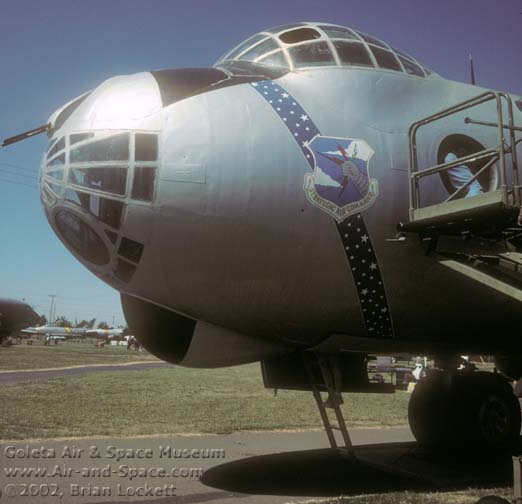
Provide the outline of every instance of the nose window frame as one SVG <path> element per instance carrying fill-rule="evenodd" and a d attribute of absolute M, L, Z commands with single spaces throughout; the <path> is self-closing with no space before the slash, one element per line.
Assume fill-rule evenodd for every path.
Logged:
<path fill-rule="evenodd" d="M 152 206 L 156 197 L 157 173 L 160 161 L 159 138 L 159 131 L 137 131 L 121 130 L 119 131 L 80 131 L 72 132 L 63 137 L 63 147 L 56 151 L 51 159 L 47 155 L 42 164 L 41 181 L 44 207 L 51 208 L 59 203 L 66 208 L 75 209 L 87 217 L 94 218 L 97 222 L 111 233 L 120 233 L 125 219 L 128 204 Z M 115 138 L 126 139 L 125 156 L 121 155 L 123 151 L 118 148 L 115 157 L 120 159 L 112 161 L 100 161 L 108 156 L 95 154 L 88 157 L 89 161 L 71 159 L 71 154 L 74 149 L 81 149 L 85 152 L 92 152 L 97 146 L 106 147 Z M 145 188 L 139 186 L 146 183 Z M 113 178 L 110 170 L 114 171 Z M 77 178 L 80 173 L 82 178 Z M 143 178 L 144 173 L 148 174 Z"/>

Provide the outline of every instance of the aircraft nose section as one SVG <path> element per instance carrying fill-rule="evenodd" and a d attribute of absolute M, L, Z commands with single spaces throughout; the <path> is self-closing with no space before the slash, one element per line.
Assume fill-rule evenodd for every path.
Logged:
<path fill-rule="evenodd" d="M 49 118 L 52 133 L 60 129 L 79 131 L 82 130 L 129 129 L 150 127 L 147 120 L 157 116 L 162 107 L 161 94 L 157 83 L 151 72 L 142 72 L 136 74 L 118 76 L 108 79 L 94 90 L 65 105 L 59 109 Z"/>
<path fill-rule="evenodd" d="M 137 127 L 144 128 L 143 121 L 157 114 L 162 108 L 161 95 L 155 79 L 149 71 L 133 75 L 114 77 L 100 85 L 86 101 L 85 119 L 91 123 L 91 128 L 98 129 L 111 127 L 132 129 Z"/>
<path fill-rule="evenodd" d="M 52 137 L 42 159 L 40 183 L 42 204 L 53 230 L 71 252 L 93 272 L 113 285 L 130 281 L 141 260 L 146 240 L 136 223 L 148 219 L 155 198 L 157 174 L 159 169 L 162 98 L 157 82 L 151 73 L 141 73 L 135 75 L 115 77 L 103 83 L 92 92 L 63 107 L 50 118 Z"/>

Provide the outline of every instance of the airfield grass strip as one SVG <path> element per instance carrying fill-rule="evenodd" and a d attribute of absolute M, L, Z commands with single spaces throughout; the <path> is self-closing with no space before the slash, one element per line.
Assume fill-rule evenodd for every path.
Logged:
<path fill-rule="evenodd" d="M 61 343 L 57 345 L 44 346 L 38 342 L 33 345 L 23 344 L 0 348 L 0 370 L 40 369 L 83 365 L 96 364 L 118 364 L 148 360 L 155 361 L 159 360 L 144 351 L 127 350 L 125 346 L 112 346 L 108 345 L 102 348 L 95 348 L 93 343 Z"/>
<path fill-rule="evenodd" d="M 511 488 L 494 488 L 484 489 L 470 488 L 465 490 L 450 492 L 432 492 L 426 493 L 406 492 L 396 492 L 381 494 L 374 494 L 323 500 L 308 500 L 306 504 L 476 504 L 477 500 L 488 495 L 494 495 L 502 497 L 509 500 L 513 497 Z"/>
<path fill-rule="evenodd" d="M 0 439 L 18 439 L 109 435 L 113 436 L 188 433 L 227 433 L 243 430 L 260 430 L 320 428 L 321 421 L 311 394 L 304 392 L 279 391 L 277 395 L 263 387 L 258 364 L 211 370 L 177 368 L 136 371 L 100 372 L 80 377 L 0 386 Z M 343 409 L 351 426 L 390 426 L 407 424 L 407 406 L 409 394 L 399 391 L 395 394 L 346 394 Z"/>

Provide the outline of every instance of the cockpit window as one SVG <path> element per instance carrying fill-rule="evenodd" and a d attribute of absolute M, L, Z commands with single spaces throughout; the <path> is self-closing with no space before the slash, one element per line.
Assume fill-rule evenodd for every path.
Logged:
<path fill-rule="evenodd" d="M 65 194 L 65 198 L 66 200 L 79 206 L 96 217 L 101 221 L 110 226 L 117 229 L 120 227 L 121 219 L 123 211 L 123 204 L 122 202 L 79 191 L 71 189 L 68 189 Z"/>
<path fill-rule="evenodd" d="M 233 59 L 240 54 L 253 45 L 267 38 L 267 35 L 259 34 L 251 37 L 244 42 L 239 45 L 234 49 L 223 57 L 222 60 L 229 59 Z"/>
<path fill-rule="evenodd" d="M 121 161 L 125 161 L 129 159 L 129 133 L 124 133 L 116 135 L 97 141 L 76 147 L 71 150 L 71 162 Z"/>
<path fill-rule="evenodd" d="M 144 249 L 144 244 L 140 243 L 125 237 L 122 237 L 118 251 L 119 255 L 135 263 L 139 263 Z"/>
<path fill-rule="evenodd" d="M 58 196 L 60 196 L 62 191 L 62 188 L 63 186 L 55 184 L 52 183 L 47 181 L 45 184 L 47 187 L 48 188 Z"/>
<path fill-rule="evenodd" d="M 282 33 L 279 37 L 280 40 L 287 44 L 293 44 L 297 43 L 316 39 L 321 38 L 321 34 L 316 30 L 312 28 L 303 27 Z"/>
<path fill-rule="evenodd" d="M 371 36 L 357 31 L 356 33 L 365 41 L 370 44 L 386 49 L 388 49 L 388 47 L 381 41 Z"/>
<path fill-rule="evenodd" d="M 101 265 L 108 263 L 110 258 L 108 250 L 102 240 L 92 228 L 75 214 L 67 210 L 61 210 L 56 213 L 55 222 L 59 232 L 64 241 L 84 259 L 94 264 Z"/>
<path fill-rule="evenodd" d="M 334 45 L 337 51 L 341 64 L 345 65 L 368 66 L 373 67 L 374 65 L 366 48 L 362 43 L 357 42 L 339 41 L 335 41 Z"/>
<path fill-rule="evenodd" d="M 258 59 L 255 63 L 253 62 L 234 60 L 222 62 L 218 64 L 219 68 L 225 69 L 233 76 L 222 86 L 225 87 L 227 83 L 234 85 L 249 82 L 255 82 L 259 80 L 274 79 L 278 79 L 289 72 L 288 63 L 283 67 L 270 65 L 266 64 L 261 60 L 265 57 Z"/>
<path fill-rule="evenodd" d="M 275 40 L 271 38 L 266 40 L 255 46 L 251 49 L 244 53 L 239 56 L 240 60 L 250 61 L 254 61 L 258 57 L 263 55 L 271 51 L 278 49 L 279 47 Z"/>
<path fill-rule="evenodd" d="M 151 134 L 136 133 L 135 138 L 135 161 L 156 161 L 158 156 L 158 139 L 157 135 Z"/>
<path fill-rule="evenodd" d="M 115 244 L 117 240 L 118 236 L 117 233 L 114 232 L 108 229 L 105 229 L 104 231 L 106 235 L 113 244 Z"/>
<path fill-rule="evenodd" d="M 127 167 L 89 167 L 85 168 L 70 168 L 69 173 L 69 183 L 104 192 L 120 195 L 124 195 L 126 189 L 127 171 Z"/>
<path fill-rule="evenodd" d="M 57 138 L 52 138 L 49 142 L 47 146 L 46 147 L 45 152 L 47 153 L 56 142 L 57 140 Z"/>
<path fill-rule="evenodd" d="M 60 170 L 54 170 L 46 172 L 46 174 L 47 176 L 59 181 L 63 181 L 64 172 L 63 169 L 58 169 Z"/>
<path fill-rule="evenodd" d="M 370 46 L 371 51 L 374 55 L 379 67 L 392 70 L 402 71 L 401 67 L 397 59 L 393 53 L 389 51 L 382 49 L 378 47 Z"/>
<path fill-rule="evenodd" d="M 47 206 L 51 206 L 55 205 L 57 201 L 55 197 L 48 188 L 48 187 L 44 186 L 41 195 L 42 199 Z"/>
<path fill-rule="evenodd" d="M 419 66 L 415 63 L 399 55 L 398 56 L 398 57 L 402 64 L 406 72 L 412 75 L 414 75 L 424 77 L 424 74 L 420 66 Z"/>
<path fill-rule="evenodd" d="M 301 67 L 325 65 L 331 65 L 335 64 L 334 58 L 326 42 L 317 42 L 319 43 L 314 43 L 293 47 L 289 50 L 291 56 L 295 67 Z"/>
<path fill-rule="evenodd" d="M 398 56 L 402 56 L 402 57 L 412 61 L 414 61 L 414 58 L 413 58 L 407 54 L 394 48 L 392 48 L 393 50 L 397 55 Z"/>
<path fill-rule="evenodd" d="M 152 201 L 154 194 L 154 186 L 156 171 L 156 167 L 135 167 L 134 174 L 131 197 L 136 200 L 145 201 Z"/>
<path fill-rule="evenodd" d="M 123 211 L 123 204 L 122 202 L 96 196 L 92 194 L 91 199 L 95 201 L 99 199 L 98 208 L 98 217 L 101 221 L 114 228 L 119 228 Z"/>
<path fill-rule="evenodd" d="M 58 140 L 50 150 L 47 156 L 49 158 L 51 157 L 58 152 L 64 149 L 65 147 L 65 137 L 63 137 Z"/>
<path fill-rule="evenodd" d="M 406 72 L 412 75 L 420 76 L 422 77 L 431 75 L 432 73 L 429 69 L 422 65 L 418 62 L 411 56 L 403 52 L 393 48 L 394 51 L 401 62 Z"/>
<path fill-rule="evenodd" d="M 360 38 L 350 29 L 338 26 L 327 26 L 323 25 L 319 27 L 331 38 L 336 38 L 356 40 L 360 41 Z"/>
<path fill-rule="evenodd" d="M 256 61 L 256 63 L 268 66 L 281 67 L 288 67 L 287 61 L 283 51 L 277 51 L 261 58 Z"/>
<path fill-rule="evenodd" d="M 84 132 L 86 133 L 82 133 L 72 134 L 70 136 L 70 144 L 72 145 L 74 144 L 88 139 L 94 137 L 94 133 L 90 132 Z"/>
<path fill-rule="evenodd" d="M 343 26 L 324 24 L 298 23 L 290 25 L 275 27 L 253 36 L 230 52 L 216 63 L 217 67 L 225 69 L 234 76 L 247 73 L 253 77 L 263 73 L 263 67 L 282 70 L 288 67 L 288 71 L 304 68 L 332 66 L 330 67 L 346 66 L 375 67 L 403 73 L 418 77 L 430 76 L 431 72 L 411 57 L 394 49 L 375 37 Z M 240 67 L 239 63 L 247 64 L 247 60 L 260 68 L 244 69 Z"/>
<path fill-rule="evenodd" d="M 48 167 L 62 165 L 65 163 L 65 153 L 62 153 L 62 154 L 56 157 L 50 161 L 47 165 Z"/>
<path fill-rule="evenodd" d="M 65 199 L 68 201 L 86 209 L 89 210 L 89 194 L 70 189 L 67 189 L 65 195 Z"/>

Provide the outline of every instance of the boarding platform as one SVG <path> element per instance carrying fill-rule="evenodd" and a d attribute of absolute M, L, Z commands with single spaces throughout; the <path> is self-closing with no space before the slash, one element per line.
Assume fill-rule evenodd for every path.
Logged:
<path fill-rule="evenodd" d="M 519 170 L 517 155 L 517 146 L 522 140 L 516 138 L 516 132 L 522 132 L 522 125 L 515 125 L 512 98 L 505 93 L 493 92 L 486 92 L 418 121 L 411 125 L 409 132 L 409 222 L 399 224 L 399 231 L 413 232 L 425 235 L 456 235 L 467 233 L 487 237 L 501 237 L 521 232 L 520 223 L 520 211 L 522 202 L 521 177 Z M 495 129 L 497 133 L 496 145 L 482 148 L 450 162 L 442 162 L 432 167 L 421 167 L 419 161 L 420 147 L 419 136 L 426 127 L 468 112 L 471 117 L 465 117 L 464 122 L 475 127 Z M 443 201 L 433 203 L 425 187 L 433 187 L 433 184 L 422 184 L 432 177 L 443 177 L 452 169 L 463 165 L 476 167 L 471 178 L 463 185 L 455 190 Z M 465 197 L 471 184 L 488 174 L 492 170 L 496 170 L 497 183 L 489 190 L 472 197 Z M 473 115 L 487 104 L 494 105 L 496 109 L 496 122 L 491 122 L 474 119 Z"/>

